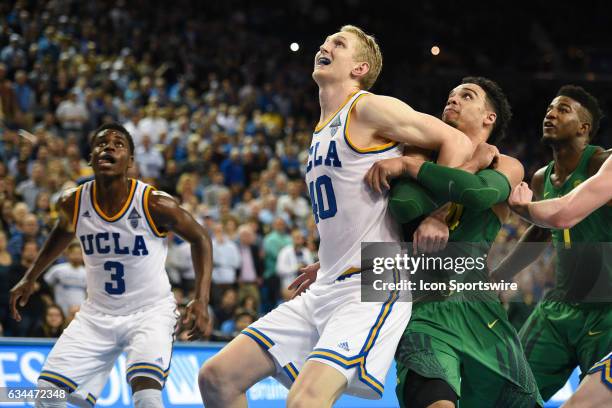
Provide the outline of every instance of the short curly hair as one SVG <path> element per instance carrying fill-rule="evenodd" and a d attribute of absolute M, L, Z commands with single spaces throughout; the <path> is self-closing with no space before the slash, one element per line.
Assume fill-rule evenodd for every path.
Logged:
<path fill-rule="evenodd" d="M 471 83 L 479 86 L 485 91 L 486 97 L 486 101 L 491 107 L 497 116 L 492 129 L 489 139 L 489 143 L 494 144 L 500 142 L 506 135 L 506 131 L 512 116 L 511 106 L 506 96 L 500 86 L 494 81 L 484 77 L 479 76 L 477 77 L 463 77 L 461 84 Z"/>
<path fill-rule="evenodd" d="M 575 85 L 564 85 L 558 90 L 557 96 L 566 96 L 580 103 L 585 110 L 590 114 L 590 118 L 591 129 L 588 137 L 591 138 L 597 134 L 603 114 L 598 101 L 593 95 L 586 91 L 583 87 Z"/>

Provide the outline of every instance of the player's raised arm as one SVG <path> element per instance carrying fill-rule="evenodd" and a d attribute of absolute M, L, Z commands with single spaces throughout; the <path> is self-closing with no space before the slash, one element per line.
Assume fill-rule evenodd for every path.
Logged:
<path fill-rule="evenodd" d="M 609 202 L 612 198 L 612 159 L 608 158 L 596 174 L 581 184 L 565 196 L 559 198 L 535 202 L 531 202 L 532 192 L 524 182 L 513 190 L 509 201 L 512 209 L 523 218 L 530 222 L 543 227 L 564 229 L 572 227 L 584 219 L 593 211 Z"/>
<path fill-rule="evenodd" d="M 17 301 L 21 307 L 26 305 L 31 295 L 34 291 L 34 285 L 37 279 L 41 274 L 68 246 L 75 236 L 76 215 L 75 205 L 78 193 L 80 195 L 80 189 L 77 188 L 66 191 L 60 198 L 57 205 L 58 209 L 59 217 L 55 225 L 51 231 L 33 264 L 26 272 L 22 278 L 10 291 L 10 305 L 12 317 L 20 322 L 21 317 L 17 309 Z"/>
<path fill-rule="evenodd" d="M 374 129 L 378 135 L 387 139 L 431 150 L 439 151 L 437 163 L 455 168 L 468 160 L 471 156 L 473 148 L 471 142 L 464 133 L 446 124 L 433 116 L 415 111 L 408 105 L 396 98 L 378 95 L 371 95 L 364 99 L 367 103 L 358 103 L 354 111 L 355 119 L 365 126 Z"/>
<path fill-rule="evenodd" d="M 185 322 L 193 320 L 193 326 L 189 334 L 190 341 L 196 339 L 205 333 L 209 317 L 208 308 L 212 271 L 212 246 L 210 237 L 204 228 L 168 194 L 158 191 L 152 191 L 149 203 L 149 208 L 156 225 L 165 231 L 173 231 L 190 243 L 193 267 L 196 274 L 195 296 L 187 306 Z"/>

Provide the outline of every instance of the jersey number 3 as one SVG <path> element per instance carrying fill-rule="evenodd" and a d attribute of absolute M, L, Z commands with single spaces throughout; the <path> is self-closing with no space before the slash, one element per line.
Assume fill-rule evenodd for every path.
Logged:
<path fill-rule="evenodd" d="M 315 222 L 318 223 L 320 219 L 325 219 L 333 217 L 337 212 L 337 206 L 331 178 L 326 175 L 322 175 L 313 182 L 309 182 L 309 190 Z"/>
<path fill-rule="evenodd" d="M 105 282 L 105 289 L 108 294 L 115 295 L 119 295 L 125 292 L 124 269 L 123 264 L 118 262 L 112 261 L 108 261 L 104 263 L 104 270 L 114 272 L 110 274 L 111 282 Z"/>

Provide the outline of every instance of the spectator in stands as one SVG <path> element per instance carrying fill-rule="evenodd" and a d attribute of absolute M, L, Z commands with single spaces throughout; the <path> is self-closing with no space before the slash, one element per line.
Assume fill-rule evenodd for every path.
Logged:
<path fill-rule="evenodd" d="M 296 228 L 291 231 L 292 244 L 288 245 L 281 249 L 278 255 L 276 269 L 279 277 L 282 297 L 284 301 L 291 299 L 292 291 L 288 291 L 289 284 L 297 278 L 300 268 L 314 263 L 314 257 L 310 250 L 305 245 L 305 237 L 301 230 Z"/>
<path fill-rule="evenodd" d="M 311 213 L 310 203 L 303 197 L 300 194 L 301 187 L 304 183 L 301 181 L 289 181 L 287 188 L 287 194 L 281 196 L 277 202 L 277 213 L 287 213 L 300 225 L 304 225 L 306 219 Z"/>
<path fill-rule="evenodd" d="M 224 291 L 235 286 L 237 281 L 237 271 L 241 264 L 240 252 L 236 243 L 227 238 L 222 224 L 217 222 L 213 227 L 212 245 L 213 247 L 213 267 L 212 278 L 211 299 L 218 301 Z"/>
<path fill-rule="evenodd" d="M 27 335 L 34 326 L 38 324 L 39 320 L 44 314 L 46 306 L 53 303 L 47 286 L 44 281 L 38 280 L 35 285 L 36 290 L 30 297 L 26 306 L 20 309 L 22 320 L 18 323 L 12 319 L 9 320 L 9 326 L 6 328 L 12 336 L 23 337 Z M 9 287 L 14 287 L 34 261 L 37 255 L 39 247 L 38 243 L 34 240 L 30 239 L 26 239 L 23 244 L 21 254 L 13 264 L 9 272 Z"/>
<path fill-rule="evenodd" d="M 280 280 L 277 274 L 276 268 L 278 255 L 281 249 L 292 243 L 291 238 L 286 232 L 286 223 L 282 218 L 278 217 L 274 221 L 272 225 L 272 231 L 266 235 L 263 241 L 264 259 L 264 274 L 263 274 L 265 293 L 262 293 L 264 311 L 269 311 L 275 306 L 280 296 Z"/>
<path fill-rule="evenodd" d="M 78 100 L 78 92 L 74 90 L 69 93 L 67 98 L 60 103 L 55 113 L 64 133 L 64 136 L 68 136 L 69 132 L 74 132 L 79 135 L 79 139 L 84 136 L 82 133 L 89 118 L 89 113 L 85 104 Z"/>
<path fill-rule="evenodd" d="M 64 316 L 68 315 L 70 307 L 74 305 L 80 306 L 87 296 L 87 286 L 86 273 L 84 265 L 80 243 L 75 241 L 71 243 L 66 251 L 67 262 L 58 263 L 50 268 L 44 275 L 44 279 L 48 286 L 53 289 L 53 297 L 56 304 L 62 309 Z"/>
<path fill-rule="evenodd" d="M 238 229 L 239 242 L 238 242 L 240 254 L 241 264 L 238 270 L 238 291 L 239 299 L 245 299 L 250 296 L 254 301 L 253 309 L 258 310 L 260 299 L 260 295 L 259 288 L 262 284 L 263 266 L 263 262 L 261 261 L 260 252 L 256 244 L 256 233 L 249 224 L 243 224 Z"/>
<path fill-rule="evenodd" d="M 8 249 L 14 260 L 19 260 L 20 255 L 24 246 L 24 243 L 28 240 L 34 240 L 40 247 L 43 243 L 45 238 L 40 232 L 40 228 L 37 217 L 31 213 L 27 213 L 25 216 L 16 218 L 18 228 L 16 232 L 12 235 L 8 245 Z"/>
<path fill-rule="evenodd" d="M 44 320 L 31 329 L 28 334 L 30 337 L 51 338 L 58 338 L 62 333 L 65 326 L 65 317 L 63 311 L 58 305 L 53 304 L 46 307 L 44 314 Z"/>
<path fill-rule="evenodd" d="M 148 135 L 145 134 L 142 138 L 140 145 L 137 145 L 135 152 L 135 159 L 138 165 L 141 177 L 151 180 L 159 178 L 164 166 L 164 159 L 160 151 L 152 145 L 151 141 Z"/>
<path fill-rule="evenodd" d="M 12 266 L 12 258 L 10 253 L 8 252 L 7 247 L 8 242 L 6 233 L 0 229 L 0 323 L 4 328 L 7 324 L 9 305 L 9 292 L 10 288 L 9 283 L 11 264 Z"/>
<path fill-rule="evenodd" d="M 45 191 L 45 170 L 42 164 L 37 161 L 33 163 L 32 162 L 30 178 L 18 184 L 16 190 L 17 194 L 19 194 L 27 204 L 31 212 L 36 208 L 36 199 L 40 192 Z"/>

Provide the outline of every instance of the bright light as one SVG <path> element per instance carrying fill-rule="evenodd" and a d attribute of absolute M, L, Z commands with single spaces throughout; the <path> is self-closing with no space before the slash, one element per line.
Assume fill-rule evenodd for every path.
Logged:
<path fill-rule="evenodd" d="M 441 50 L 440 49 L 438 46 L 434 45 L 431 49 L 431 54 L 435 56 L 439 55 Z"/>
<path fill-rule="evenodd" d="M 299 44 L 295 42 L 294 42 L 290 44 L 290 50 L 294 52 L 297 52 L 299 49 Z"/>

